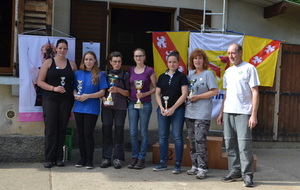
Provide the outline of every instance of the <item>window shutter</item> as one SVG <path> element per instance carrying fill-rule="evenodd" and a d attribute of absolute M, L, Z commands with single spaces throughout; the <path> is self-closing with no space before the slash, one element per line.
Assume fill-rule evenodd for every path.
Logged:
<path fill-rule="evenodd" d="M 18 33 L 22 33 L 31 31 L 43 28 L 43 27 L 47 28 L 51 28 L 52 26 L 52 16 L 53 4 L 53 0 L 19 0 L 19 4 L 18 17 Z M 35 35 L 51 35 L 51 30 L 42 29 L 44 30 L 39 30 L 34 32 Z"/>
<path fill-rule="evenodd" d="M 79 66 L 82 56 L 82 42 L 101 42 L 100 53 L 100 66 L 103 71 L 105 69 L 106 57 L 106 47 L 107 13 L 108 15 L 107 6 L 107 2 L 88 1 L 78 0 L 73 0 L 71 5 L 71 32 L 70 32 L 72 36 L 76 37 L 76 62 Z"/>

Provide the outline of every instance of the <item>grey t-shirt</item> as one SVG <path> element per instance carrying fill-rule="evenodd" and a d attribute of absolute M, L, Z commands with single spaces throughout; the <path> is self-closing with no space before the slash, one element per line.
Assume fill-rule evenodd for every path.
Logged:
<path fill-rule="evenodd" d="M 186 118 L 192 119 L 211 120 L 212 106 L 212 98 L 208 98 L 210 99 L 201 99 L 193 102 L 189 101 L 186 102 L 185 117 Z M 194 85 L 194 94 L 196 95 L 204 93 L 209 91 L 214 88 L 218 88 L 215 77 L 212 72 L 208 70 L 205 70 L 199 74 L 196 74 L 193 72 L 188 76 L 188 80 L 192 80 L 196 79 L 196 81 Z"/>

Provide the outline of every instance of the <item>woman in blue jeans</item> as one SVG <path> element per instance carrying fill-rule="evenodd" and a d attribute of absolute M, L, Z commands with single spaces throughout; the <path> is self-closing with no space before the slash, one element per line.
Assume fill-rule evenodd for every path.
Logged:
<path fill-rule="evenodd" d="M 134 61 L 136 62 L 136 66 L 129 69 L 131 89 L 130 98 L 130 102 L 128 108 L 129 123 L 131 139 L 132 159 L 127 168 L 134 169 L 143 169 L 145 166 L 145 160 L 148 144 L 148 127 L 149 121 L 152 111 L 151 94 L 155 93 L 156 81 L 156 75 L 154 71 L 151 67 L 147 67 L 144 63 L 146 59 L 146 54 L 144 50 L 138 47 L 134 52 Z M 143 84 L 139 93 L 135 87 L 135 81 L 142 80 Z M 138 130 L 138 124 L 140 121 L 141 144 L 139 153 L 139 145 L 138 141 L 139 137 Z M 139 98 L 143 106 L 135 106 L 135 105 Z M 152 83 L 153 89 L 149 89 Z"/>
<path fill-rule="evenodd" d="M 176 51 L 174 51 L 169 54 L 167 58 L 167 62 L 168 70 L 164 73 L 160 75 L 157 82 L 155 95 L 158 106 L 157 112 L 159 133 L 160 159 L 159 164 L 152 169 L 155 171 L 162 171 L 167 169 L 168 153 L 169 141 L 168 143 L 170 128 L 172 125 L 172 134 L 175 146 L 175 152 L 176 156 L 175 165 L 172 173 L 177 174 L 181 173 L 181 166 L 183 151 L 183 130 L 185 110 L 185 105 L 184 103 L 187 97 L 188 93 L 188 81 L 186 75 L 182 73 L 178 70 L 179 66 L 179 53 Z"/>

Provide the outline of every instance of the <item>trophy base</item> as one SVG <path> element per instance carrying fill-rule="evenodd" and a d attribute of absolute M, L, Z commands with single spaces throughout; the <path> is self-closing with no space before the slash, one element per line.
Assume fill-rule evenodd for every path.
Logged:
<path fill-rule="evenodd" d="M 105 105 L 113 106 L 114 104 L 114 102 L 110 101 L 105 101 L 104 104 Z"/>
<path fill-rule="evenodd" d="M 134 108 L 140 109 L 143 108 L 143 104 L 134 104 Z"/>

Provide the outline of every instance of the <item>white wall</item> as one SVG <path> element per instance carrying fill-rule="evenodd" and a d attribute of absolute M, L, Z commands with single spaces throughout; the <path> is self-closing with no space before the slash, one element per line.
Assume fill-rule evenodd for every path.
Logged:
<path fill-rule="evenodd" d="M 262 7 L 235 0 L 229 0 L 228 22 L 228 26 L 227 30 L 233 30 L 233 31 L 247 34 L 261 37 L 274 39 L 279 40 L 284 40 L 288 43 L 295 44 L 300 44 L 299 31 L 300 33 L 300 24 L 299 19 L 293 18 L 283 14 L 278 16 L 266 19 L 263 17 L 264 11 Z"/>
<path fill-rule="evenodd" d="M 70 7 L 71 3 L 71 0 L 54 0 L 53 11 L 53 16 L 52 21 L 53 19 L 53 26 L 52 26 L 54 29 L 59 31 L 59 32 L 55 32 L 54 30 L 53 34 L 55 35 L 64 37 L 65 36 L 60 33 L 61 32 L 67 34 L 71 33 L 70 32 L 70 23 L 71 11 Z"/>
<path fill-rule="evenodd" d="M 43 134 L 44 129 L 44 125 L 43 122 L 19 122 L 18 120 L 18 116 L 19 96 L 16 96 L 12 95 L 12 89 L 10 85 L 0 85 L 0 90 L 1 94 L 0 99 L 0 135 L 14 134 L 15 135 L 21 134 L 26 135 L 38 135 Z M 14 110 L 17 116 L 11 119 L 6 118 L 6 113 L 8 110 Z"/>

